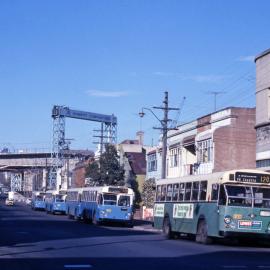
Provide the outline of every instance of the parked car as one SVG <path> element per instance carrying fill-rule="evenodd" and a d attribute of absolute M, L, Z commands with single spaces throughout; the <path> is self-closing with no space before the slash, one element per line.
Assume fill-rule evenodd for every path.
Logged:
<path fill-rule="evenodd" d="M 32 200 L 31 198 L 27 198 L 25 201 L 26 205 L 27 205 L 31 206 Z"/>
<path fill-rule="evenodd" d="M 7 198 L 5 201 L 5 205 L 12 206 L 14 205 L 14 200 L 12 199 Z"/>

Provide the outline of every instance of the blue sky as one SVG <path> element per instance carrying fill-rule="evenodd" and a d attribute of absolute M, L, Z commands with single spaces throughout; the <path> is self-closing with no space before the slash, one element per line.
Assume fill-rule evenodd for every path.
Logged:
<path fill-rule="evenodd" d="M 141 107 L 161 106 L 165 91 L 169 91 L 169 106 L 179 107 L 184 96 L 186 100 L 178 120 L 180 124 L 214 111 L 214 98 L 211 92 L 216 91 L 222 92 L 217 98 L 217 109 L 230 106 L 255 106 L 255 71 L 254 56 L 270 48 L 269 21 L 270 2 L 266 0 L 255 1 L 229 0 L 224 1 L 166 0 L 136 0 L 93 1 L 89 0 L 39 0 L 0 0 L 0 91 L 1 95 L 0 116 L 1 122 L 0 147 L 5 145 L 15 148 L 28 148 L 50 147 L 52 131 L 51 109 L 54 104 L 67 106 L 76 109 L 105 114 L 115 114 L 118 119 L 118 141 L 135 138 L 135 133 L 140 129 L 145 130 L 145 143 L 150 144 L 158 141 L 158 132 L 151 128 L 159 124 L 152 115 L 148 114 L 141 120 L 138 115 Z M 72 148 L 94 149 L 93 129 L 100 127 L 97 123 L 67 119 L 66 128 L 66 137 L 73 139 Z M 172 112 L 169 118 L 176 119 L 176 113 Z M 161 118 L 161 112 L 155 112 Z"/>

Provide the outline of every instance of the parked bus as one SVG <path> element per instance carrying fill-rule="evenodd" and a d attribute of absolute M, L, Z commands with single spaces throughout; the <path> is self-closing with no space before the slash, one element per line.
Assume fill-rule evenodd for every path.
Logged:
<path fill-rule="evenodd" d="M 32 197 L 31 206 L 33 210 L 45 210 L 45 197 L 46 193 L 44 192 L 39 191 L 35 191 L 34 193 L 33 191 Z"/>
<path fill-rule="evenodd" d="M 231 171 L 202 175 L 193 175 L 180 178 L 157 180 L 156 200 L 154 207 L 154 227 L 158 229 L 162 229 L 164 234 L 170 239 L 176 234 L 182 233 L 196 236 L 196 241 L 205 244 L 209 244 L 215 238 L 251 238 L 270 238 L 270 173 L 257 170 L 233 170 Z"/>
<path fill-rule="evenodd" d="M 79 190 L 78 195 L 74 193 L 74 190 L 68 191 L 67 196 L 67 205 L 71 205 L 70 198 L 78 198 L 77 207 L 72 207 L 75 209 L 72 213 L 71 206 L 67 214 L 73 215 L 76 219 L 82 219 L 85 221 L 91 221 L 95 224 L 98 224 L 102 222 L 107 222 L 111 221 L 116 222 L 120 222 L 130 226 L 134 225 L 133 224 L 133 209 L 134 193 L 132 189 L 126 187 L 108 186 L 104 186 L 102 187 L 86 187 Z"/>
<path fill-rule="evenodd" d="M 67 214 L 69 218 L 80 219 L 81 217 L 81 198 L 82 188 L 73 188 L 67 190 L 66 201 L 66 214 Z"/>
<path fill-rule="evenodd" d="M 54 191 L 48 191 L 50 192 L 46 192 L 45 204 L 45 208 L 47 213 L 53 213 L 51 214 L 59 213 L 66 214 L 66 192 L 64 191 L 58 191 L 60 192 Z"/>

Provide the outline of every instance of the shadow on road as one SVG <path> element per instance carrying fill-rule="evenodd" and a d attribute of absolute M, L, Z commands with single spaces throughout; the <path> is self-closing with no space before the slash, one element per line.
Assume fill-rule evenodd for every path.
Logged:
<path fill-rule="evenodd" d="M 91 224 L 86 224 L 81 221 L 70 220 L 65 216 L 58 216 L 48 215 L 44 212 L 33 212 L 31 209 L 20 206 L 15 206 L 14 208 L 0 207 L 0 229 L 1 233 L 0 242 L 0 246 L 11 246 L 21 244 L 21 243 L 26 244 L 43 241 L 85 238 L 113 236 L 124 236 L 139 235 L 154 234 L 151 232 L 126 228 L 120 224 L 106 224 L 106 226 L 95 226 Z M 147 223 L 138 221 L 134 221 L 136 226 L 141 226 L 149 224 Z"/>
<path fill-rule="evenodd" d="M 217 252 L 195 255 L 170 258 L 163 258 L 159 257 L 147 258 L 140 257 L 128 258 L 121 257 L 120 253 L 118 258 L 110 258 L 106 257 L 100 258 L 83 257 L 79 258 L 50 258 L 8 259 L 0 259 L 1 270 L 23 270 L 36 269 L 40 270 L 51 269 L 55 270 L 62 269 L 86 269 L 109 270 L 117 269 L 118 270 L 152 269 L 156 270 L 173 269 L 205 270 L 216 269 L 261 269 L 270 267 L 269 254 L 268 252 L 250 252 L 220 251 L 222 252 Z"/>

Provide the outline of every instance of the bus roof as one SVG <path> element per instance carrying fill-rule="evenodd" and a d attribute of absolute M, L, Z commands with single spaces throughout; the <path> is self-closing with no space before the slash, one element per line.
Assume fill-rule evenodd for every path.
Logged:
<path fill-rule="evenodd" d="M 130 195 L 133 195 L 134 193 L 132 189 L 124 186 L 95 186 L 93 187 L 87 187 L 81 188 L 82 192 L 85 191 L 94 191 L 110 193 L 117 193 L 122 194 L 122 193 Z"/>
<path fill-rule="evenodd" d="M 190 175 L 177 178 L 170 178 L 157 180 L 156 183 L 158 185 L 167 184 L 171 184 L 185 182 L 204 181 L 208 181 L 214 183 L 228 183 L 245 184 L 270 185 L 270 173 L 261 170 L 253 169 L 236 169 L 238 170 L 233 170 L 221 172 L 217 172 L 210 174 L 194 175 Z"/>

